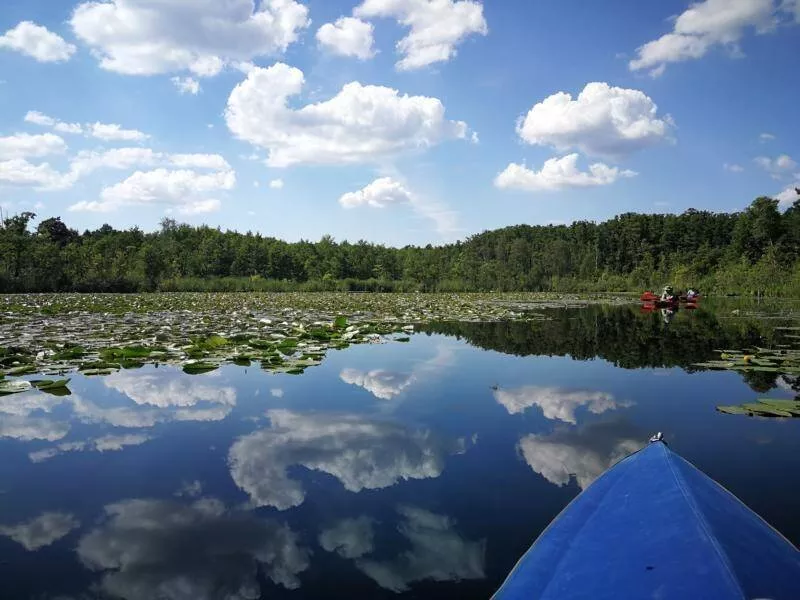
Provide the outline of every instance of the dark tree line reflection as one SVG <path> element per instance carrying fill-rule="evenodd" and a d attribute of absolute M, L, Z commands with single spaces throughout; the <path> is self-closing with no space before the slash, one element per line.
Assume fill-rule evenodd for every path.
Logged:
<path fill-rule="evenodd" d="M 637 306 L 591 306 L 586 308 L 546 310 L 542 313 L 547 319 L 530 322 L 460 323 L 453 322 L 429 324 L 420 329 L 428 334 L 439 333 L 463 339 L 474 346 L 518 356 L 570 356 L 578 360 L 600 358 L 626 369 L 645 368 L 681 367 L 688 371 L 703 370 L 693 364 L 720 358 L 715 350 L 751 348 L 755 346 L 769 346 L 776 343 L 775 324 L 755 319 L 725 318 L 706 310 L 680 311 L 668 325 L 664 323 L 659 313 L 645 313 Z M 775 386 L 778 375 L 774 373 L 753 372 L 743 374 L 749 385 L 758 391 L 765 391 Z"/>

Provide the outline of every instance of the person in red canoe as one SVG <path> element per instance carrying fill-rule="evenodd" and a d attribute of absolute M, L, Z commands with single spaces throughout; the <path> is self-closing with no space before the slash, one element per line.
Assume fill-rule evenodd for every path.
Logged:
<path fill-rule="evenodd" d="M 699 292 L 695 291 L 696 290 L 690 288 L 687 292 L 686 296 L 687 300 L 687 301 L 691 302 L 697 299 L 699 295 Z"/>
<path fill-rule="evenodd" d="M 663 289 L 660 299 L 664 302 L 670 302 L 674 300 L 674 296 L 673 289 L 671 285 L 666 285 Z"/>

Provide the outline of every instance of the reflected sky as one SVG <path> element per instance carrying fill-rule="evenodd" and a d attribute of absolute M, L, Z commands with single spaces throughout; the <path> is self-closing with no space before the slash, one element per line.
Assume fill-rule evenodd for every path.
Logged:
<path fill-rule="evenodd" d="M 372 419 L 350 414 L 322 413 L 306 415 L 284 410 L 271 410 L 267 414 L 272 426 L 247 435 L 235 441 L 228 455 L 232 478 L 256 506 L 269 506 L 284 510 L 300 505 L 306 499 L 302 483 L 290 477 L 288 471 L 291 466 L 296 465 L 333 475 L 349 492 L 390 487 L 402 480 L 438 477 L 444 468 L 446 455 L 464 450 L 464 440 L 448 442 L 428 430 L 416 430 L 387 421 Z"/>
<path fill-rule="evenodd" d="M 5 536 L 18 543 L 28 551 L 35 551 L 52 544 L 80 526 L 79 522 L 73 515 L 56 512 L 43 514 L 29 521 L 12 525 L 0 525 L 0 535 Z"/>
<path fill-rule="evenodd" d="M 584 408 L 596 415 L 622 407 L 627 407 L 632 404 L 628 401 L 616 400 L 613 395 L 604 392 L 584 390 L 571 390 L 554 387 L 530 386 L 524 386 L 519 388 L 507 389 L 497 387 L 494 391 L 495 400 L 506 408 L 510 414 L 519 414 L 534 406 L 538 406 L 546 418 L 573 424 L 577 424 L 576 415 L 576 409 Z"/>
<path fill-rule="evenodd" d="M 407 591 L 413 582 L 430 579 L 439 582 L 484 579 L 485 541 L 470 541 L 463 538 L 455 528 L 455 524 L 449 517 L 411 506 L 401 506 L 396 509 L 401 518 L 398 528 L 399 533 L 410 543 L 410 548 L 387 560 L 361 559 L 356 562 L 358 568 L 384 588 L 396 592 Z"/>
<path fill-rule="evenodd" d="M 520 450 L 527 464 L 536 472 L 555 485 L 564 486 L 574 479 L 581 489 L 585 489 L 598 477 L 611 466 L 623 458 L 644 447 L 647 437 L 644 431 L 640 431 L 626 423 L 621 422 L 595 423 L 579 429 L 561 429 L 549 434 L 531 434 L 522 438 L 519 444 Z"/>
<path fill-rule="evenodd" d="M 76 551 L 80 561 L 90 569 L 102 574 L 97 587 L 111 596 L 134 600 L 162 600 L 233 598 L 257 598 L 261 595 L 256 566 L 273 582 L 289 589 L 301 587 L 298 574 L 308 569 L 310 551 L 299 544 L 297 534 L 281 522 L 257 517 L 251 513 L 228 509 L 218 499 L 204 498 L 190 504 L 161 500 L 127 500 L 104 507 L 104 522 L 81 537 Z"/>
<path fill-rule="evenodd" d="M 442 325 L 440 333 L 413 334 L 409 343 L 368 344 L 330 353 L 321 364 L 298 376 L 230 366 L 196 377 L 165 366 L 120 371 L 104 378 L 71 374 L 70 395 L 54 396 L 35 390 L 0 398 L 0 564 L 7 575 L 0 583 L 0 597 L 4 599 L 172 599 L 340 598 L 487 598 L 551 519 L 613 463 L 641 447 L 652 433 L 663 430 L 674 449 L 725 485 L 796 543 L 800 543 L 795 503 L 800 487 L 800 421 L 749 420 L 715 412 L 714 405 L 748 402 L 758 395 L 791 398 L 797 393 L 797 378 L 765 375 L 747 379 L 733 372 L 700 372 L 690 366 L 717 345 L 743 343 L 755 333 L 701 313 L 677 315 L 665 344 L 646 342 L 661 326 L 628 309 L 559 312 L 550 320 L 528 324 Z M 692 341 L 684 354 L 674 349 L 678 339 Z"/>

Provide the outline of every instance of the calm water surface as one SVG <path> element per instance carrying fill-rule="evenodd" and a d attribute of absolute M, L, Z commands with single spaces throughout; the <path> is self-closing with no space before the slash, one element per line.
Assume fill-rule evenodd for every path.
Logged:
<path fill-rule="evenodd" d="M 0 589 L 1 598 L 249 599 L 262 598 L 487 598 L 549 521 L 612 463 L 635 450 L 655 431 L 663 431 L 673 448 L 731 490 L 796 544 L 800 543 L 800 420 L 753 419 L 716 413 L 715 405 L 748 402 L 768 391 L 772 397 L 794 398 L 798 382 L 766 372 L 750 376 L 693 369 L 691 363 L 714 358 L 713 349 L 765 343 L 763 329 L 702 311 L 678 314 L 672 324 L 626 307 L 552 311 L 549 321 L 524 324 L 441 324 L 413 336 L 411 342 L 361 346 L 329 353 L 322 365 L 300 376 L 272 375 L 255 368 L 226 367 L 207 375 L 189 376 L 171 368 L 145 367 L 95 379 L 73 375 L 70 396 L 52 396 L 37 391 L 0 398 Z"/>

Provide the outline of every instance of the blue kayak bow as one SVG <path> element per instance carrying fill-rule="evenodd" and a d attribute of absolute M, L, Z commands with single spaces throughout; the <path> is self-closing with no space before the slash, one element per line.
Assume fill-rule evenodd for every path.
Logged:
<path fill-rule="evenodd" d="M 743 599 L 800 600 L 800 551 L 733 495 L 668 448 L 658 435 L 643 449 L 616 464 L 579 495 L 553 521 L 521 559 L 493 598 L 497 600 L 565 600 L 582 598 L 594 600 L 655 599 Z"/>

